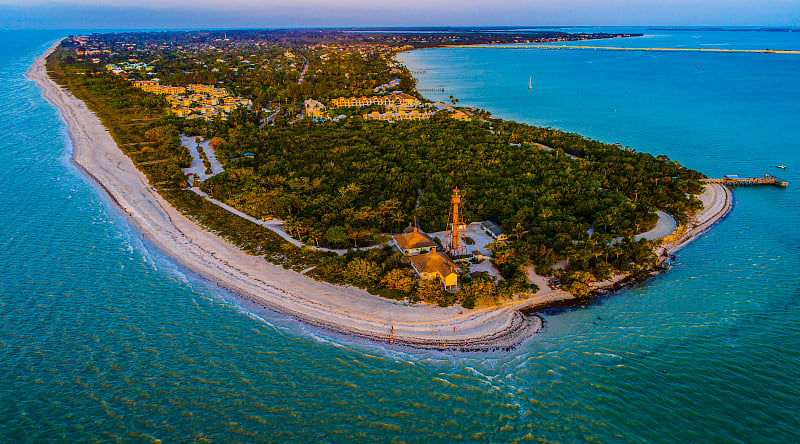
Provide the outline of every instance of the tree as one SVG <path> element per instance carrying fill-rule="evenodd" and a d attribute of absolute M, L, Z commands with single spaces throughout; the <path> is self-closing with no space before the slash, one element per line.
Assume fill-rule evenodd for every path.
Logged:
<path fill-rule="evenodd" d="M 366 259 L 360 258 L 356 258 L 348 263 L 343 274 L 347 282 L 362 288 L 371 286 L 377 282 L 382 268 L 375 263 Z"/>
<path fill-rule="evenodd" d="M 325 239 L 329 246 L 335 248 L 339 248 L 344 247 L 347 243 L 348 238 L 348 234 L 343 227 L 339 226 L 333 226 L 325 232 Z"/>
<path fill-rule="evenodd" d="M 151 129 L 145 132 L 145 136 L 149 141 L 154 142 L 160 142 L 165 139 L 173 135 L 177 135 L 177 131 L 176 128 L 170 125 L 163 125 Z"/>
<path fill-rule="evenodd" d="M 381 281 L 386 287 L 402 293 L 407 294 L 414 290 L 416 284 L 416 280 L 412 276 L 408 269 L 399 268 L 390 270 Z"/>
<path fill-rule="evenodd" d="M 495 285 L 489 279 L 477 278 L 469 282 L 465 283 L 459 291 L 457 296 L 461 301 L 462 306 L 469 309 L 473 308 L 477 305 L 484 306 L 489 306 L 494 305 L 496 292 Z"/>
<path fill-rule="evenodd" d="M 224 140 L 222 138 L 218 137 L 214 137 L 210 140 L 209 145 L 214 148 L 218 148 L 224 144 Z"/>
<path fill-rule="evenodd" d="M 399 210 L 396 210 L 392 215 L 392 221 L 398 229 L 406 219 L 406 218 L 403 212 Z"/>
<path fill-rule="evenodd" d="M 404 91 L 411 91 L 414 89 L 416 82 L 413 78 L 413 77 L 406 75 L 400 77 L 400 79 L 399 88 Z"/>
<path fill-rule="evenodd" d="M 319 247 L 319 241 L 323 236 L 323 234 L 321 230 L 320 231 L 317 227 L 313 227 L 311 228 L 310 228 L 308 233 L 310 238 L 314 242 L 315 246 Z"/>
<path fill-rule="evenodd" d="M 577 271 L 568 274 L 566 281 L 566 289 L 572 294 L 577 297 L 584 297 L 588 295 L 589 289 L 589 283 L 595 280 L 595 278 L 590 272 L 584 271 Z"/>
<path fill-rule="evenodd" d="M 430 304 L 437 304 L 440 299 L 442 299 L 444 291 L 443 291 L 439 282 L 437 279 L 422 279 L 417 282 L 417 294 L 420 299 Z"/>

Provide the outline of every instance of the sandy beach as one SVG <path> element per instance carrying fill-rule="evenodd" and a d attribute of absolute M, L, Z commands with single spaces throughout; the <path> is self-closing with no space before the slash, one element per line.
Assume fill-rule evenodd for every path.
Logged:
<path fill-rule="evenodd" d="M 467 310 L 457 306 L 445 308 L 421 304 L 409 305 L 371 295 L 364 290 L 321 282 L 268 263 L 261 258 L 248 255 L 215 234 L 205 231 L 175 209 L 152 188 L 146 178 L 122 152 L 96 116 L 79 100 L 51 80 L 46 73 L 45 58 L 55 46 L 34 62 L 27 76 L 43 89 L 43 97 L 59 110 L 66 123 L 73 146 L 72 160 L 111 200 L 149 242 L 179 263 L 211 282 L 267 308 L 293 317 L 309 325 L 345 334 L 382 342 L 400 345 L 433 349 L 458 349 L 468 351 L 510 348 L 529 338 L 543 326 L 540 317 L 523 315 L 523 311 L 572 299 L 569 293 L 539 285 L 542 290 L 533 297 L 509 303 L 499 308 Z M 665 247 L 672 253 L 707 230 L 730 210 L 732 203 L 731 191 L 720 185 L 706 185 L 706 192 L 700 197 L 707 206 L 694 220 L 694 226 L 679 239 Z"/>
<path fill-rule="evenodd" d="M 673 254 L 680 249 L 710 229 L 726 215 L 733 208 L 733 196 L 731 190 L 722 184 L 710 183 L 704 185 L 704 192 L 697 196 L 700 199 L 704 206 L 703 210 L 699 212 L 691 218 L 688 224 L 688 230 L 676 239 L 666 243 L 662 246 L 667 254 Z"/>

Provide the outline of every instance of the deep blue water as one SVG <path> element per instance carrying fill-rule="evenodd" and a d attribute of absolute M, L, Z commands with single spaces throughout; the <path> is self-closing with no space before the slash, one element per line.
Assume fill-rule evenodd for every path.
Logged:
<path fill-rule="evenodd" d="M 310 331 L 290 319 L 256 310 L 183 270 L 145 243 L 98 191 L 69 162 L 71 147 L 59 116 L 24 75 L 33 60 L 64 32 L 0 32 L 0 230 L 0 441 L 131 440 L 200 441 L 360 442 L 398 438 L 407 441 L 635 441 L 793 441 L 800 421 L 800 223 L 799 56 L 718 54 L 454 49 L 420 50 L 400 57 L 421 74 L 419 87 L 444 87 L 464 104 L 484 107 L 501 117 L 569 130 L 671 158 L 711 176 L 776 174 L 790 181 L 789 189 L 762 188 L 736 189 L 734 211 L 708 234 L 679 252 L 676 266 L 668 273 L 579 309 L 545 316 L 546 330 L 513 352 L 485 357 L 395 351 Z M 728 45 L 737 48 L 800 48 L 800 33 L 643 30 L 652 36 L 607 45 L 668 46 Z M 536 79 L 533 91 L 527 89 L 529 75 Z"/>

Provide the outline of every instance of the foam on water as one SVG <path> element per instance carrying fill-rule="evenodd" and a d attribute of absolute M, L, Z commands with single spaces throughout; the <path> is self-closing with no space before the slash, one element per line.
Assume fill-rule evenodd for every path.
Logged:
<path fill-rule="evenodd" d="M 756 188 L 736 190 L 734 212 L 710 232 L 680 252 L 672 271 L 581 308 L 556 310 L 544 316 L 545 330 L 512 353 L 479 356 L 392 349 L 311 329 L 241 299 L 203 280 L 154 250 L 67 160 L 71 149 L 58 115 L 23 76 L 32 62 L 60 33 L 1 31 L 0 40 L 0 163 L 6 171 L 0 178 L 0 271 L 0 436 L 6 441 L 143 440 L 342 442 L 402 439 L 409 441 L 508 441 L 516 439 L 627 441 L 752 441 L 754 429 L 764 441 L 792 441 L 800 406 L 796 381 L 800 376 L 800 222 L 798 109 L 800 57 L 552 51 L 422 50 L 401 56 L 414 69 L 427 69 L 419 87 L 445 87 L 465 104 L 483 106 L 500 116 L 562 128 L 672 158 L 712 176 L 724 174 L 760 175 L 783 163 L 791 168 L 773 172 L 791 182 L 789 189 Z M 640 40 L 595 42 L 610 45 L 773 47 L 800 48 L 798 33 L 658 31 Z M 533 70 L 536 89 L 528 96 L 527 81 Z"/>

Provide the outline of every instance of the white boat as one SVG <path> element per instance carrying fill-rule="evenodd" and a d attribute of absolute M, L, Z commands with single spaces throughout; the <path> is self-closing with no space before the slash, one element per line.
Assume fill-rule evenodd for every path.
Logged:
<path fill-rule="evenodd" d="M 776 167 L 781 169 L 785 169 L 788 168 L 784 165 L 776 165 Z"/>
<path fill-rule="evenodd" d="M 529 79 L 529 84 L 528 88 L 531 89 L 532 89 L 532 75 Z"/>

